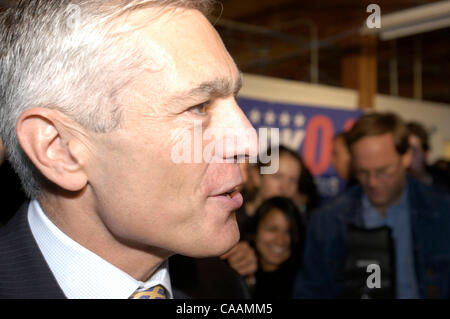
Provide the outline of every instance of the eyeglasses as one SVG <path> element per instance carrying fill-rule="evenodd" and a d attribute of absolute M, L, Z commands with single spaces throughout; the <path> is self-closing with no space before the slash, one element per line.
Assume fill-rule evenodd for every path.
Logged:
<path fill-rule="evenodd" d="M 387 181 L 393 177 L 396 174 L 399 167 L 401 163 L 401 157 L 398 162 L 396 164 L 386 167 L 378 169 L 372 170 L 355 169 L 355 175 L 357 179 L 363 182 L 368 181 L 371 175 L 376 179 L 380 181 Z"/>

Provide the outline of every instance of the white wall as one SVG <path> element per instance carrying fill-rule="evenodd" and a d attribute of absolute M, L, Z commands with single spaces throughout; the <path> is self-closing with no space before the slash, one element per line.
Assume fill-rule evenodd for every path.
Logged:
<path fill-rule="evenodd" d="M 274 102 L 298 104 L 302 104 L 310 106 L 324 106 L 332 108 L 351 109 L 358 109 L 358 96 L 355 90 L 337 88 L 323 85 L 315 85 L 303 82 L 286 80 L 255 75 L 248 74 L 244 74 L 243 79 L 243 86 L 239 95 L 244 97 L 264 100 Z"/>
<path fill-rule="evenodd" d="M 265 100 L 266 101 L 327 107 L 331 108 L 348 109 L 358 109 L 358 95 L 355 90 L 339 88 L 322 85 L 316 85 L 308 83 L 280 79 L 248 74 L 244 74 L 243 79 L 243 87 L 239 95 L 243 97 Z M 421 122 L 432 132 L 430 140 L 432 151 L 430 155 L 430 160 L 433 161 L 439 157 L 444 156 L 444 152 L 445 144 L 450 142 L 450 106 L 443 104 L 425 101 L 419 101 L 411 99 L 394 97 L 378 94 L 375 99 L 375 105 L 374 109 L 377 111 L 394 111 L 407 121 L 414 120 Z"/>
<path fill-rule="evenodd" d="M 445 150 L 445 144 L 450 141 L 450 106 L 445 104 L 402 98 L 388 96 L 379 94 L 375 99 L 375 110 L 380 111 L 393 111 L 400 115 L 405 121 L 416 121 L 424 124 L 430 133 L 430 137 L 431 151 L 429 160 L 433 161 L 440 157 L 444 156 Z"/>

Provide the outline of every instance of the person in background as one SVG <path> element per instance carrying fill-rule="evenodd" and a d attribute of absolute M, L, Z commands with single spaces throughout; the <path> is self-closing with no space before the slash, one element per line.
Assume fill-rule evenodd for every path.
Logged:
<path fill-rule="evenodd" d="M 345 181 L 347 181 L 350 179 L 351 163 L 351 155 L 347 143 L 347 132 L 341 132 L 335 136 L 333 140 L 333 144 L 332 157 L 331 162 L 338 176 Z"/>
<path fill-rule="evenodd" d="M 251 163 L 241 163 L 241 171 L 243 172 L 244 182 L 242 186 L 243 205 L 241 207 L 237 212 L 236 216 L 239 227 L 241 233 L 241 237 L 243 237 L 242 234 L 246 232 L 245 228 L 254 211 L 252 204 L 256 199 L 259 190 L 260 172 L 259 165 Z"/>
<path fill-rule="evenodd" d="M 258 187 L 257 182 L 259 179 L 259 168 L 257 164 L 251 163 L 241 163 L 241 169 L 243 173 L 244 181 L 245 181 L 242 187 L 242 194 L 245 202 L 249 202 L 253 201 L 258 191 Z"/>
<path fill-rule="evenodd" d="M 320 197 L 316 183 L 314 177 L 302 159 L 299 156 L 299 160 L 301 165 L 301 172 L 300 177 L 298 181 L 298 188 L 295 194 L 292 199 L 299 209 L 304 223 L 308 224 L 307 223 L 309 219 L 312 212 L 317 208 L 318 208 L 321 202 Z"/>
<path fill-rule="evenodd" d="M 259 264 L 258 271 L 256 272 L 253 284 L 250 289 L 253 298 L 258 299 L 291 299 L 293 284 L 295 273 L 301 265 L 301 258 L 303 251 L 305 232 L 305 227 L 300 218 L 300 215 L 296 206 L 290 199 L 283 197 L 273 197 L 263 202 L 256 211 L 252 221 L 251 229 L 254 234 L 253 244 L 256 250 Z"/>
<path fill-rule="evenodd" d="M 237 218 L 241 234 L 241 239 L 246 239 L 247 234 L 249 233 L 247 228 L 249 219 L 253 216 L 256 210 L 262 203 L 265 200 L 275 196 L 283 196 L 291 199 L 295 196 L 298 189 L 298 184 L 302 171 L 302 162 L 299 155 L 294 151 L 280 144 L 276 151 L 278 156 L 271 155 L 273 160 L 278 160 L 278 171 L 272 174 L 261 174 L 260 170 L 262 166 L 268 165 L 272 165 L 272 163 L 263 164 L 259 161 L 257 165 L 257 171 L 253 170 L 248 173 L 252 176 L 255 187 L 257 190 L 251 201 L 245 202 L 237 212 Z M 269 149 L 266 154 L 271 153 Z"/>
<path fill-rule="evenodd" d="M 357 181 L 352 171 L 351 166 L 351 156 L 348 144 L 348 132 L 341 132 L 334 137 L 333 142 L 333 148 L 331 162 L 338 176 L 344 184 L 343 189 L 353 186 Z"/>
<path fill-rule="evenodd" d="M 408 173 L 422 182 L 445 191 L 450 192 L 450 176 L 446 170 L 442 170 L 427 164 L 427 159 L 429 155 L 430 148 L 429 139 L 429 135 L 425 127 L 421 124 L 417 122 L 410 122 L 406 124 L 409 131 L 409 142 L 412 152 L 412 159 L 411 164 L 408 169 Z"/>
<path fill-rule="evenodd" d="M 269 166 L 275 163 L 269 163 L 263 164 L 259 161 L 257 165 L 248 164 L 247 169 L 248 187 L 252 193 L 251 200 L 244 201 L 244 204 L 236 211 L 236 216 L 240 232 L 240 241 L 232 250 L 221 257 L 221 259 L 226 259 L 232 268 L 246 278 L 247 283 L 251 283 L 254 277 L 254 273 L 257 269 L 256 256 L 249 244 L 251 237 L 251 232 L 249 229 L 250 221 L 258 206 L 266 199 L 276 196 L 282 196 L 292 198 L 296 195 L 298 184 L 302 171 L 303 164 L 299 155 L 294 151 L 280 144 L 276 149 L 274 154 L 270 154 L 271 147 L 268 149 L 266 154 L 270 155 L 273 160 L 278 161 L 278 170 L 273 174 L 260 174 L 261 167 L 265 165 Z M 304 212 L 299 213 L 304 215 Z"/>
<path fill-rule="evenodd" d="M 411 163 L 412 155 L 409 143 L 409 131 L 401 119 L 393 113 L 373 113 L 360 118 L 349 132 L 349 143 L 354 171 L 359 183 L 325 204 L 313 215 L 308 226 L 306 244 L 302 268 L 297 275 L 294 293 L 294 298 L 336 298 L 342 296 L 345 285 L 342 272 L 345 267 L 348 230 L 349 224 L 364 229 L 387 227 L 391 229 L 395 254 L 396 298 L 450 298 L 450 269 L 448 261 L 450 260 L 450 195 L 436 190 L 407 176 L 406 172 Z"/>

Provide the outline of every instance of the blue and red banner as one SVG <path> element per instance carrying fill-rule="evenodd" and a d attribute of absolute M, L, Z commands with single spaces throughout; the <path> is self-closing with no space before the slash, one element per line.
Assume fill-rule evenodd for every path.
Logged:
<path fill-rule="evenodd" d="M 322 107 L 277 103 L 240 97 L 238 103 L 257 131 L 260 128 L 279 128 L 280 132 L 280 143 L 298 152 L 302 157 L 316 179 L 317 184 L 322 197 L 326 198 L 334 196 L 341 190 L 343 183 L 337 176 L 331 163 L 332 147 L 332 140 L 335 134 L 350 128 L 356 119 L 362 115 L 362 111 L 358 110 L 344 110 Z"/>

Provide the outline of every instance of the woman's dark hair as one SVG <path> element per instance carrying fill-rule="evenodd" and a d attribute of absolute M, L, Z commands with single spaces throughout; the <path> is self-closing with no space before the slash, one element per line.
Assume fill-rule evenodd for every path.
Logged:
<path fill-rule="evenodd" d="M 266 200 L 258 207 L 250 223 L 250 230 L 254 236 L 255 240 L 258 229 L 261 222 L 272 210 L 277 209 L 285 216 L 289 223 L 290 227 L 289 231 L 291 240 L 291 255 L 290 260 L 300 263 L 304 245 L 306 229 L 300 214 L 299 210 L 290 198 L 276 196 Z"/>
<path fill-rule="evenodd" d="M 309 213 L 319 206 L 320 202 L 320 197 L 316 183 L 314 177 L 302 159 L 299 159 L 301 166 L 301 172 L 300 177 L 298 183 L 298 192 L 301 194 L 306 195 L 308 199 L 307 201 L 305 214 L 309 215 Z"/>

